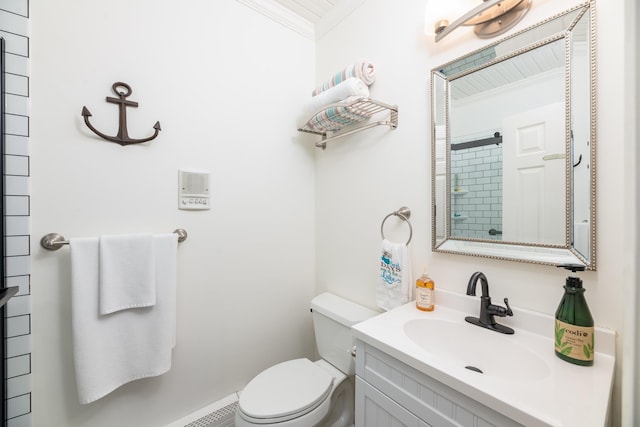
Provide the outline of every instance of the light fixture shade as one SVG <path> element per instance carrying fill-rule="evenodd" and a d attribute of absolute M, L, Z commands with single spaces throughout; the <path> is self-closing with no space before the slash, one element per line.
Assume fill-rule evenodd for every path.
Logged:
<path fill-rule="evenodd" d="M 484 0 L 483 3 L 477 6 L 461 16 L 449 25 L 446 25 L 447 20 L 438 20 L 434 28 L 435 36 L 435 41 L 438 42 L 460 26 L 475 26 L 475 32 L 478 37 L 485 38 L 494 37 L 503 33 L 518 23 L 530 9 L 533 0 Z"/>
<path fill-rule="evenodd" d="M 494 5 L 476 15 L 476 16 L 471 18 L 461 25 L 472 26 L 487 22 L 496 18 L 500 17 L 508 12 L 521 3 L 522 3 L 522 0 L 504 0 Z"/>
<path fill-rule="evenodd" d="M 496 18 L 490 20 L 476 25 L 474 27 L 474 32 L 478 38 L 490 38 L 498 36 L 504 33 L 516 25 L 524 17 L 531 7 L 533 0 L 519 0 L 515 6 Z"/>

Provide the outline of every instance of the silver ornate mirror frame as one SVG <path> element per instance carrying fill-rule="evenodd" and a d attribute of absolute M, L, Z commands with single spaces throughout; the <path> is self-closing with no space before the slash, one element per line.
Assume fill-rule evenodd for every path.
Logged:
<path fill-rule="evenodd" d="M 595 87 L 596 77 L 595 54 L 595 0 L 590 0 L 503 39 L 435 68 L 431 72 L 432 174 L 432 249 L 437 252 L 459 254 L 548 265 L 573 264 L 582 264 L 589 270 L 596 270 L 596 108 Z M 452 198 L 451 145 L 451 82 L 559 40 L 564 41 L 564 125 L 565 154 L 556 158 L 564 158 L 566 187 L 565 230 L 564 243 L 556 244 L 516 241 L 505 241 L 482 238 L 453 236 L 452 231 Z M 587 243 L 582 245 L 584 249 L 578 250 L 574 244 L 576 236 L 576 220 L 573 216 L 573 207 L 575 202 L 573 165 L 578 161 L 574 156 L 572 102 L 577 110 L 579 104 L 575 97 L 578 90 L 572 87 L 572 48 L 580 34 L 573 32 L 580 26 L 585 29 L 583 41 L 587 43 L 588 53 L 587 70 L 588 98 L 585 93 L 583 98 L 589 101 L 588 116 L 588 129 L 583 130 L 587 140 L 588 171 L 583 193 L 577 196 L 588 199 L 588 219 L 583 230 Z M 498 45 L 502 53 L 479 60 L 489 50 L 495 51 Z M 475 63 L 469 61 L 473 56 Z"/>

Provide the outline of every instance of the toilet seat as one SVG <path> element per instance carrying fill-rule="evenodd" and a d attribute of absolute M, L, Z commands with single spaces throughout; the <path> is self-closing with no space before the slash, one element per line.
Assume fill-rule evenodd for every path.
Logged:
<path fill-rule="evenodd" d="M 300 417 L 314 410 L 324 402 L 330 394 L 333 386 L 334 377 L 315 363 L 305 358 L 291 360 L 272 366 L 258 375 L 244 388 L 238 403 L 240 411 L 240 415 L 248 421 L 258 424 L 277 423 Z"/>

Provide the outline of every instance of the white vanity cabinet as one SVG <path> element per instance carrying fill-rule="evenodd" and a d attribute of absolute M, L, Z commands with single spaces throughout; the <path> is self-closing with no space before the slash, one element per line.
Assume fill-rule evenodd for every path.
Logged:
<path fill-rule="evenodd" d="M 475 401 L 366 343 L 358 340 L 356 358 L 356 400 L 355 427 L 395 427 L 399 426 L 418 427 L 451 427 L 455 426 L 488 427 L 492 426 L 507 427 L 522 425 Z"/>
<path fill-rule="evenodd" d="M 595 338 L 598 348 L 593 366 L 583 367 L 567 363 L 556 356 L 553 350 L 554 316 L 513 307 L 514 318 L 505 319 L 516 332 L 512 335 L 501 334 L 467 323 L 464 317 L 478 311 L 478 298 L 436 288 L 437 309 L 432 312 L 423 312 L 415 308 L 415 302 L 411 302 L 354 325 L 352 331 L 356 344 L 356 427 L 419 426 L 439 427 L 462 426 L 485 427 L 510 427 L 514 426 L 547 427 L 606 426 L 614 377 L 616 336 L 614 331 L 595 327 Z M 475 367 L 479 372 L 465 368 Z"/>

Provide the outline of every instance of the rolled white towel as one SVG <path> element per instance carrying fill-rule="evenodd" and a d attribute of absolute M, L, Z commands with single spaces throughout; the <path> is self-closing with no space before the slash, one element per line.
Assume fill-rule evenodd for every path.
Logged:
<path fill-rule="evenodd" d="M 360 79 L 368 86 L 374 83 L 375 79 L 375 65 L 367 61 L 359 61 L 349 66 L 335 74 L 334 76 L 321 84 L 313 91 L 312 95 L 315 96 L 324 91 L 339 84 L 341 82 L 351 77 L 356 77 Z"/>
<path fill-rule="evenodd" d="M 369 91 L 368 87 L 363 81 L 358 78 L 352 77 L 321 93 L 308 99 L 302 110 L 302 113 L 298 120 L 298 127 L 302 127 L 308 119 L 322 110 L 326 106 L 333 103 L 336 103 L 354 96 L 360 98 L 365 97 L 369 97 Z"/>
<path fill-rule="evenodd" d="M 355 77 L 351 77 L 309 99 L 304 108 L 306 115 L 316 114 L 323 106 L 343 100 L 351 96 L 369 97 L 370 92 L 368 86 L 360 79 Z"/>

